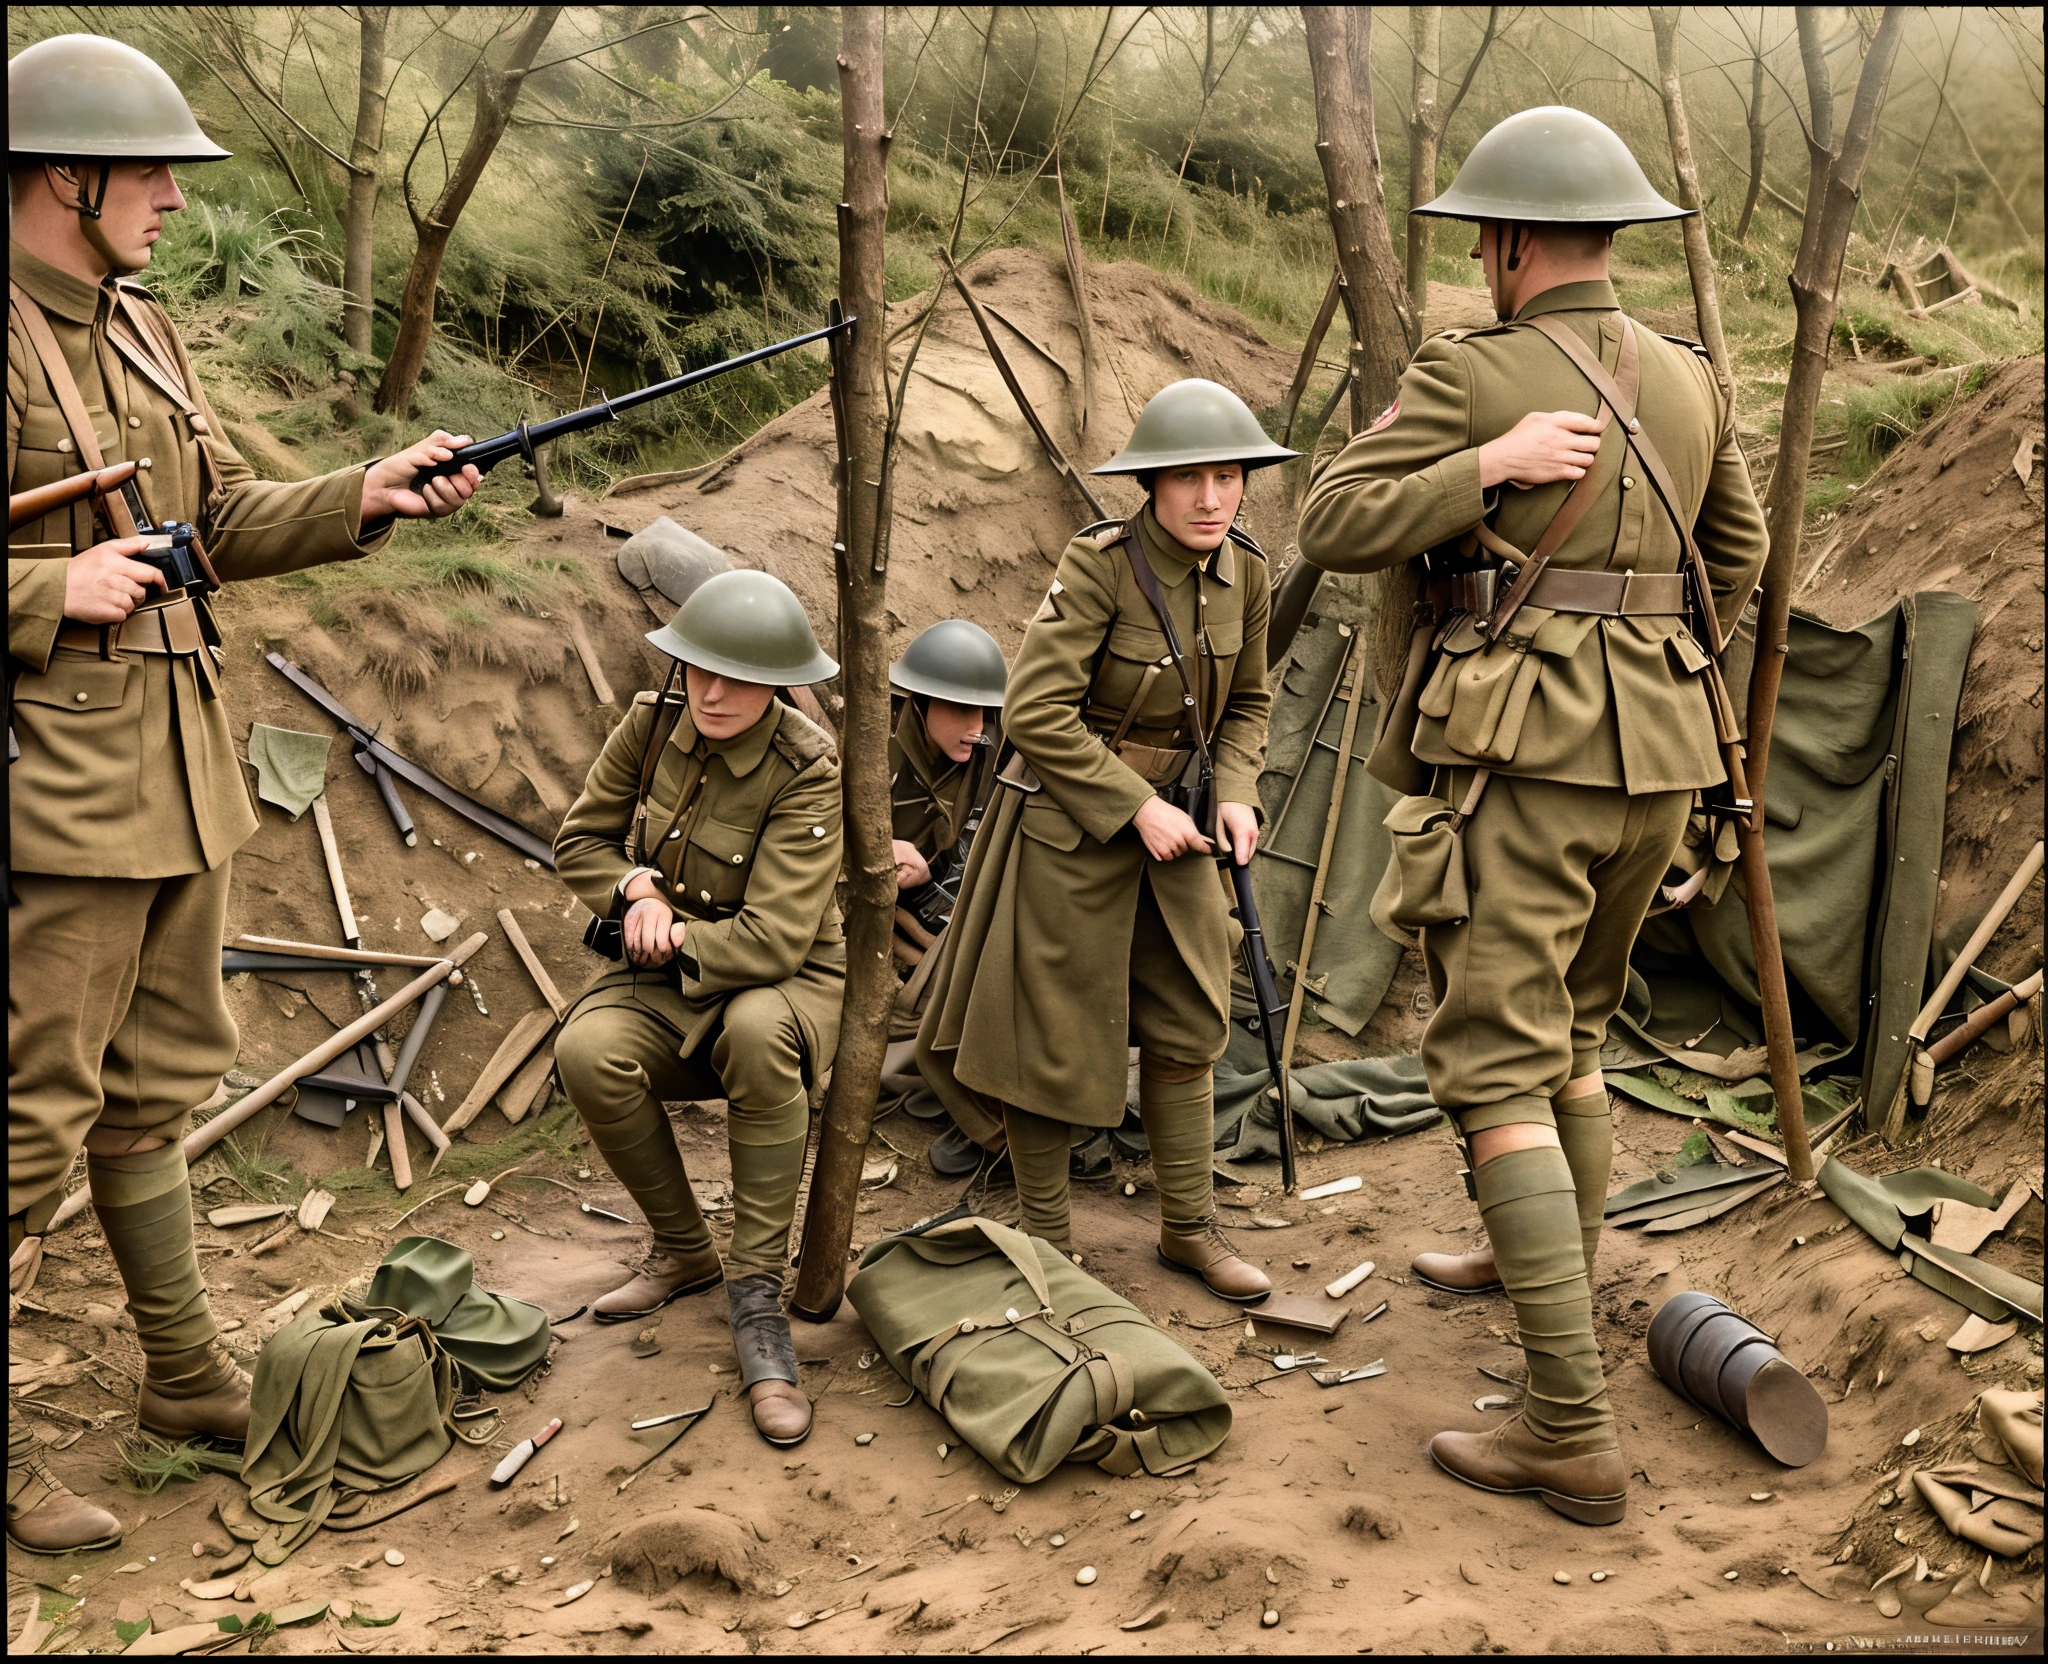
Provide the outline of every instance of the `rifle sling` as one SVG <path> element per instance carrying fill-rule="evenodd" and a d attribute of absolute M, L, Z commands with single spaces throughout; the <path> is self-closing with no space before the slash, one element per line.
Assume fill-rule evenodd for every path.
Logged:
<path fill-rule="evenodd" d="M 1187 667 L 1184 653 L 1164 595 L 1143 551 L 1137 523 L 1133 520 L 1123 544 L 1125 555 L 1140 590 L 1161 626 L 1168 652 L 1183 688 L 1188 708 L 1193 712 L 1192 729 L 1204 779 L 1213 778 L 1213 762 L 1208 741 L 1206 719 Z"/>

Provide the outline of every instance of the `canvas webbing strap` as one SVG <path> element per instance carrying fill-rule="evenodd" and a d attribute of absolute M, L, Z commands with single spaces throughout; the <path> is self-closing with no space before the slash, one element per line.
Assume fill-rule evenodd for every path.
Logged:
<path fill-rule="evenodd" d="M 16 282 L 10 280 L 10 296 L 40 362 L 85 470 L 97 472 L 106 466 L 94 428 L 68 363 L 40 305 Z M 108 492 L 102 499 L 107 520 L 116 537 L 136 537 L 137 527 L 119 493 Z"/>

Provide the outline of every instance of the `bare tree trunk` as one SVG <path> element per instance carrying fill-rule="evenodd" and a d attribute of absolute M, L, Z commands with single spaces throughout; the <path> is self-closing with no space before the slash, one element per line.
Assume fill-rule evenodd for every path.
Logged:
<path fill-rule="evenodd" d="M 1721 321 L 1715 267 L 1703 214 L 1704 203 L 1684 105 L 1677 55 L 1679 8 L 1650 7 L 1649 13 L 1655 39 L 1661 96 L 1671 144 L 1679 205 L 1696 211 L 1681 223 L 1701 338 L 1717 370 L 1732 387 L 1732 370 Z"/>
<path fill-rule="evenodd" d="M 1743 209 L 1734 235 L 1737 242 L 1745 244 L 1755 211 L 1764 190 L 1768 129 L 1763 114 L 1765 68 L 1760 34 L 1752 60 L 1752 86 L 1746 114 L 1749 145 L 1749 182 Z"/>
<path fill-rule="evenodd" d="M 403 297 L 399 329 L 374 402 L 379 414 L 408 414 L 431 339 L 439 272 L 452 231 L 507 127 L 525 77 L 564 7 L 538 6 L 502 70 L 479 64 L 475 118 L 465 146 L 434 205 L 424 218 L 416 218 L 417 245 Z"/>
<path fill-rule="evenodd" d="M 1362 354 L 1360 378 L 1353 390 L 1354 430 L 1391 404 L 1417 334 L 1387 225 L 1381 162 L 1375 134 L 1370 64 L 1371 7 L 1302 7 L 1308 38 L 1318 130 L 1317 150 L 1330 200 L 1330 211 L 1356 355 Z"/>
<path fill-rule="evenodd" d="M 1411 12 L 1411 45 L 1413 57 L 1409 119 L 1409 209 L 1405 249 L 1406 285 L 1411 312 L 1418 326 L 1422 325 L 1427 312 L 1427 274 L 1432 242 L 1433 220 L 1413 215 L 1413 211 L 1436 197 L 1436 174 L 1442 131 L 1438 108 L 1442 7 L 1414 7 Z"/>
<path fill-rule="evenodd" d="M 386 114 L 386 47 L 390 6 L 366 6 L 359 8 L 360 52 L 358 110 L 350 156 L 347 194 L 343 217 L 344 265 L 343 333 L 347 345 L 361 354 L 372 352 L 374 217 L 380 183 L 377 167 L 383 143 Z"/>
<path fill-rule="evenodd" d="M 1821 33 L 1820 7 L 1798 7 L 1797 23 L 1808 86 L 1810 178 L 1800 249 L 1789 280 L 1796 312 L 1795 336 L 1776 461 L 1766 502 L 1770 549 L 1762 580 L 1757 649 L 1748 707 L 1749 782 L 1756 809 L 1740 834 L 1749 919 L 1762 999 L 1771 1076 L 1790 1175 L 1803 1184 L 1813 1175 L 1763 832 L 1766 779 L 1775 709 L 1785 656 L 1793 574 L 1797 566 L 1813 434 L 1838 300 L 1840 272 L 1889 75 L 1903 29 L 1907 8 L 1888 5 L 1865 57 L 1848 126 L 1839 154 L 1833 151 L 1833 98 Z M 1866 1116 L 1890 1106 L 1868 1105 Z"/>
<path fill-rule="evenodd" d="M 831 393 L 841 409 L 841 541 L 837 554 L 844 716 L 842 730 L 842 773 L 849 873 L 848 974 L 839 1041 L 812 1177 L 791 1309 L 808 1320 L 823 1321 L 837 1309 L 842 1295 L 862 1167 L 876 1106 L 890 1007 L 897 991 L 890 945 L 895 894 L 889 803 L 886 566 L 890 517 L 885 293 L 884 288 L 888 134 L 884 126 L 883 53 L 885 7 L 842 7 L 841 83 L 844 201 L 840 209 L 840 292 L 843 308 L 859 321 L 836 369 Z"/>

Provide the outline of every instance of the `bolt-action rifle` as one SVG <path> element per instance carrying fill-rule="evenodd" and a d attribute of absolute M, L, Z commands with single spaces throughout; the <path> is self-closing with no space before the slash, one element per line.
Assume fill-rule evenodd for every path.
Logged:
<path fill-rule="evenodd" d="M 159 571 L 168 590 L 183 589 L 197 597 L 219 589 L 219 580 L 192 525 L 173 521 L 159 527 L 152 523 L 136 485 L 136 474 L 152 465 L 146 457 L 75 475 L 10 497 L 10 531 L 87 498 L 95 499 L 118 492 L 126 503 L 138 535 L 154 540 L 151 546 L 132 558 Z"/>
<path fill-rule="evenodd" d="M 1288 1014 L 1288 1002 L 1280 997 L 1268 955 L 1253 889 L 1250 863 L 1239 864 L 1231 854 L 1224 856 L 1237 904 L 1234 910 L 1243 928 L 1243 955 L 1258 1011 L 1259 1027 L 1278 1100 L 1276 1115 L 1283 1191 L 1291 1195 L 1296 1187 L 1296 1159 L 1288 1075 L 1281 1058 L 1282 1038 Z"/>

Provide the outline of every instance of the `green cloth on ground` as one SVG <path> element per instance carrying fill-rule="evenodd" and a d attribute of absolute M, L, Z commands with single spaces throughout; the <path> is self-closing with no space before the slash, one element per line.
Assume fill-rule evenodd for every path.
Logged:
<path fill-rule="evenodd" d="M 449 1241 L 414 1235 L 392 1246 L 374 1275 L 364 1303 L 371 1309 L 393 1311 L 425 1321 L 439 1345 L 458 1364 L 469 1381 L 488 1390 L 503 1391 L 518 1385 L 547 1355 L 552 1339 L 546 1312 L 536 1305 L 475 1287 L 473 1256 Z"/>
<path fill-rule="evenodd" d="M 1975 1185 L 1936 1168 L 1917 1168 L 1873 1180 L 1830 1156 L 1816 1175 L 1822 1191 L 1884 1249 L 1897 1253 L 1902 1270 L 1990 1322 L 2002 1322 L 2017 1310 L 2041 1322 L 2043 1285 L 1997 1267 L 1975 1256 L 1935 1246 L 1926 1239 L 1932 1229 L 1927 1217 L 1937 1201 L 1950 1200 L 1989 1210 L 1998 1206 L 1995 1198 Z"/>
<path fill-rule="evenodd" d="M 1437 1123 L 1442 1113 L 1431 1099 L 1419 1056 L 1365 1058 L 1290 1069 L 1290 1104 L 1298 1123 L 1311 1126 L 1328 1140 L 1341 1143 L 1414 1132 Z M 1215 1069 L 1216 1139 L 1219 1154 L 1232 1161 L 1278 1157 L 1279 1150 L 1275 1103 L 1266 1093 L 1272 1082 L 1261 1040 L 1233 1022 L 1228 1048 Z"/>
<path fill-rule="evenodd" d="M 331 736 L 283 729 L 260 723 L 251 724 L 248 746 L 249 760 L 258 773 L 258 797 L 285 810 L 295 822 L 323 791 Z"/>

